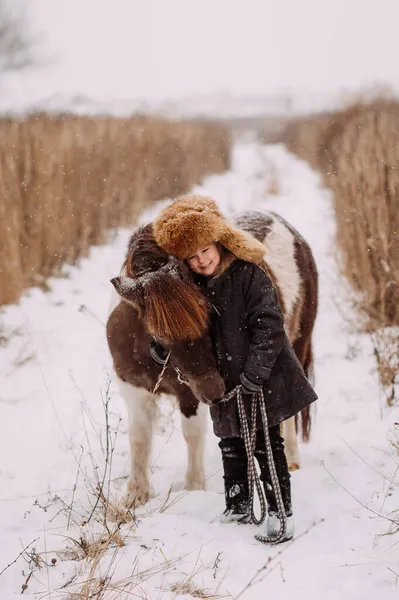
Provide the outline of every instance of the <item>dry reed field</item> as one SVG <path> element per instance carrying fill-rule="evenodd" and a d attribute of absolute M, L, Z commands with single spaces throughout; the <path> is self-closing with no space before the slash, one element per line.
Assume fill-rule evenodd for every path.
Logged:
<path fill-rule="evenodd" d="M 229 166 L 230 140 L 226 129 L 219 126 L 196 122 L 169 122 L 154 118 L 138 117 L 127 119 L 99 117 L 94 118 L 66 115 L 52 117 L 41 113 L 22 119 L 0 119 L 0 305 L 15 302 L 27 287 L 43 283 L 49 274 L 56 274 L 65 262 L 73 263 L 87 255 L 90 245 L 103 243 L 110 228 L 132 225 L 143 207 L 157 200 L 183 193 L 209 173 L 221 172 Z"/>
<path fill-rule="evenodd" d="M 341 270 L 352 290 L 351 296 L 359 316 L 358 329 L 371 333 L 379 369 L 380 381 L 387 393 L 388 403 L 393 402 L 394 396 L 395 380 L 399 372 L 399 102 L 392 100 L 375 100 L 368 103 L 357 103 L 337 113 L 326 114 L 296 121 L 288 125 L 283 134 L 283 140 L 289 148 L 321 171 L 328 185 L 332 188 L 337 222 L 337 243 L 340 253 Z"/>

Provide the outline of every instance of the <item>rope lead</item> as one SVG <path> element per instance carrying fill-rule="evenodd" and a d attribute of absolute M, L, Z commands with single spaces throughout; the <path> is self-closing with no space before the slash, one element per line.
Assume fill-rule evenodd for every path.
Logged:
<path fill-rule="evenodd" d="M 273 536 L 267 536 L 255 535 L 255 539 L 263 543 L 272 544 L 276 544 L 282 541 L 286 535 L 287 531 L 287 519 L 282 498 L 281 489 L 277 474 L 270 440 L 267 414 L 263 390 L 252 396 L 251 411 L 251 429 L 250 431 L 244 406 L 242 388 L 239 384 L 223 398 L 223 402 L 226 402 L 236 395 L 241 429 L 244 441 L 248 462 L 248 473 L 249 495 L 250 510 L 251 522 L 257 525 L 261 525 L 265 521 L 267 512 L 265 495 L 256 469 L 255 459 L 256 426 L 257 406 L 259 404 L 263 428 L 267 458 L 271 475 L 273 490 L 276 498 L 279 518 L 280 522 L 280 529 L 277 535 Z M 260 504 L 261 513 L 258 519 L 254 512 L 254 507 L 255 487 L 257 492 Z"/>

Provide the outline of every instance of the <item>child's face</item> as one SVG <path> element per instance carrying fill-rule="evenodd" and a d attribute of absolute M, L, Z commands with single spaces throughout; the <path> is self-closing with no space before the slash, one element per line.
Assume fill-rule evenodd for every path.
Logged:
<path fill-rule="evenodd" d="M 198 250 L 187 259 L 187 263 L 191 270 L 201 275 L 210 276 L 214 274 L 220 263 L 220 254 L 216 244 L 214 243 Z"/>

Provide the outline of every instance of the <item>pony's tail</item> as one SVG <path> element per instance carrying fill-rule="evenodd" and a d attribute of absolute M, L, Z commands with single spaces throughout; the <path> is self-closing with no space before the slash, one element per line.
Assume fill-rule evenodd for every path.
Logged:
<path fill-rule="evenodd" d="M 310 340 L 305 358 L 305 360 L 303 366 L 304 371 L 306 376 L 311 384 L 314 385 L 314 369 L 312 344 Z"/>
<path fill-rule="evenodd" d="M 312 422 L 311 413 L 311 408 L 312 407 L 308 406 L 301 411 L 299 415 L 296 416 L 296 430 L 300 429 L 302 440 L 308 443 L 310 436 Z M 314 384 L 313 354 L 311 341 L 308 346 L 305 358 L 303 365 L 302 365 L 306 376 L 312 385 Z"/>

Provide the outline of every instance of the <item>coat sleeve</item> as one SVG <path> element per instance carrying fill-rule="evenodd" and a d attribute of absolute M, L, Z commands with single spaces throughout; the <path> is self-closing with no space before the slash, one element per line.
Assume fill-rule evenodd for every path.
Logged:
<path fill-rule="evenodd" d="M 284 328 L 284 317 L 274 288 L 270 278 L 259 266 L 254 266 L 252 274 L 245 290 L 246 306 L 248 317 L 248 326 L 250 334 L 250 346 L 244 369 L 245 374 L 254 381 L 259 383 L 268 379 L 272 368 L 282 349 L 286 336 Z"/>

